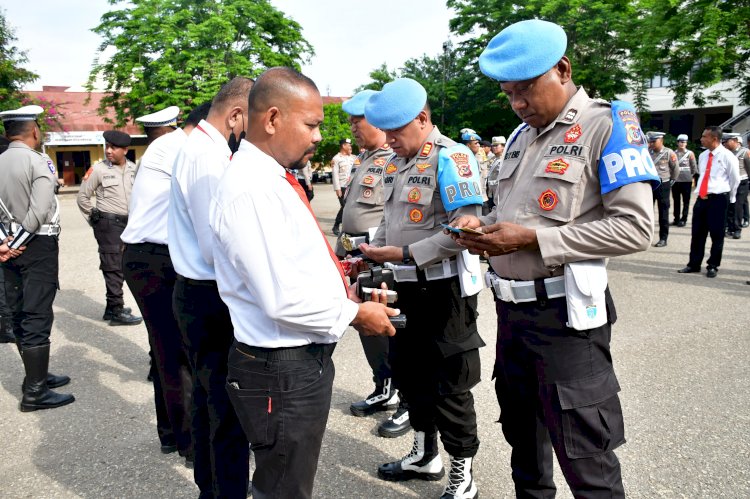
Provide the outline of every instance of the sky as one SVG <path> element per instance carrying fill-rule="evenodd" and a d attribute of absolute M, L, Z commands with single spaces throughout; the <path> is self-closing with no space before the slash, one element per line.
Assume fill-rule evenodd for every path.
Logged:
<path fill-rule="evenodd" d="M 441 52 L 443 43 L 449 39 L 449 21 L 451 14 L 443 0 L 271 0 L 272 4 L 299 23 L 303 29 L 303 35 L 317 52 L 308 65 L 302 67 L 303 72 L 314 80 L 323 95 L 350 96 L 355 88 L 370 81 L 369 73 L 385 61 L 390 69 L 400 68 L 406 60 L 424 55 L 435 56 Z M 43 85 L 69 86 L 73 90 L 82 90 L 102 39 L 91 30 L 111 7 L 106 0 L 36 0 L 32 9 L 22 0 L 0 0 L 7 22 L 15 31 L 16 47 L 26 52 L 29 61 L 23 66 L 39 75 L 38 79 L 24 90 L 41 90 Z"/>

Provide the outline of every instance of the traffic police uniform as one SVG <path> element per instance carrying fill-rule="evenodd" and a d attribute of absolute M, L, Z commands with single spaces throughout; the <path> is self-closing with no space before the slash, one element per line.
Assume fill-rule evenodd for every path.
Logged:
<path fill-rule="evenodd" d="M 441 225 L 460 215 L 480 213 L 482 204 L 478 166 L 470 150 L 442 135 L 434 126 L 416 154 L 410 158 L 393 157 L 386 165 L 384 173 L 385 201 L 384 216 L 371 245 L 404 247 L 404 255 L 413 255 L 413 260 L 394 267 L 398 297 L 396 305 L 408 318 L 406 328 L 398 330 L 391 344 L 391 361 L 394 377 L 409 403 L 409 414 L 415 433 L 414 447 L 411 453 L 400 461 L 380 465 L 378 472 L 380 477 L 389 480 L 416 478 L 435 480 L 442 478 L 444 472 L 437 446 L 437 430 L 452 461 L 448 487 L 461 481 L 472 493 L 464 497 L 475 497 L 477 490 L 471 474 L 472 461 L 479 447 L 473 398 L 470 389 L 480 381 L 480 360 L 478 348 L 484 346 L 476 326 L 477 296 L 462 297 L 457 256 L 462 250 L 443 230 Z M 372 125 L 385 130 L 393 130 L 409 124 L 423 109 L 427 98 L 425 90 L 414 80 L 403 78 L 385 85 L 382 91 L 372 96 L 365 106 L 365 118 Z M 447 486 L 444 497 L 454 497 Z"/>
<path fill-rule="evenodd" d="M 748 202 L 748 174 L 750 171 L 750 154 L 747 148 L 739 146 L 736 150 L 730 151 L 737 157 L 739 165 L 740 184 L 737 189 L 736 198 L 736 202 L 729 205 L 727 216 L 727 228 L 729 232 L 734 239 L 739 239 L 741 236 L 741 230 L 743 226 L 744 207 Z M 738 140 L 742 136 L 738 133 L 725 133 L 722 140 L 734 139 Z"/>
<path fill-rule="evenodd" d="M 342 190 L 342 195 L 338 198 L 340 205 L 340 209 L 336 216 L 333 228 L 333 234 L 339 235 L 339 227 L 342 221 L 343 209 L 345 202 L 345 194 L 350 182 L 352 170 L 356 166 L 355 163 L 356 156 L 352 154 L 346 155 L 339 152 L 331 159 L 332 169 L 332 181 L 334 190 Z M 341 146 L 346 143 L 351 143 L 351 139 L 347 138 L 340 141 Z"/>
<path fill-rule="evenodd" d="M 383 207 L 385 200 L 385 192 L 383 176 L 387 162 L 395 153 L 385 144 L 372 151 L 362 150 L 355 160 L 351 170 L 349 186 L 346 191 L 341 230 L 335 249 L 337 256 L 342 257 L 348 254 L 355 256 L 360 255 L 359 244 L 368 243 L 379 226 L 383 216 Z M 392 379 L 391 367 L 388 359 L 390 338 L 382 336 L 367 336 L 359 334 L 367 361 L 373 372 L 373 380 L 376 385 L 375 390 L 363 400 L 351 404 L 350 411 L 356 416 L 366 416 L 381 410 L 391 409 L 400 405 L 399 411 L 391 416 L 378 427 L 378 434 L 387 437 L 396 437 L 407 432 L 410 428 L 408 408 L 404 402 L 399 403 L 399 397 Z M 364 116 L 364 107 L 369 97 L 376 92 L 372 90 L 364 90 L 342 104 L 343 110 L 351 116 Z"/>
<path fill-rule="evenodd" d="M 649 148 L 650 155 L 661 180 L 661 185 L 653 193 L 654 202 L 657 203 L 659 216 L 659 240 L 656 245 L 658 247 L 666 246 L 669 229 L 669 219 L 668 221 L 670 199 L 669 201 L 671 184 L 676 181 L 679 175 L 680 171 L 676 155 L 672 149 L 663 146 L 659 152 Z M 666 135 L 662 132 L 649 132 L 648 135 L 649 143 Z"/>
<path fill-rule="evenodd" d="M 128 206 L 137 166 L 125 157 L 125 166 L 114 165 L 106 159 L 94 165 L 88 178 L 81 184 L 77 199 L 79 209 L 92 227 L 99 247 L 100 267 L 104 278 L 106 290 L 106 307 L 103 319 L 110 320 L 110 325 L 139 325 L 142 318 L 129 314 L 130 310 L 124 308 L 122 258 L 123 246 L 120 237 L 128 222 Z M 114 131 L 105 131 L 104 140 L 117 147 L 128 147 L 131 140 L 130 136 L 122 132 Z M 95 192 L 96 198 L 96 206 L 92 205 L 91 198 Z"/>
<path fill-rule="evenodd" d="M 497 185 L 497 180 L 504 156 L 504 152 L 498 156 L 493 156 L 488 169 L 486 183 L 486 191 L 488 199 L 487 203 L 487 207 L 490 211 L 494 206 L 494 192 Z M 506 145 L 506 139 L 502 136 L 497 136 L 492 138 L 492 145 Z"/>
<path fill-rule="evenodd" d="M 539 248 L 489 258 L 493 273 L 488 276 L 496 295 L 498 322 L 497 354 L 494 374 L 504 436 L 512 447 L 511 466 L 517 497 L 554 497 L 552 447 L 555 451 L 564 475 L 575 497 L 624 497 L 619 464 L 613 450 L 625 442 L 622 412 L 617 394 L 620 389 L 613 368 L 609 347 L 611 326 L 617 318 L 611 297 L 598 280 L 606 304 L 587 312 L 599 319 L 606 308 L 606 322 L 598 327 L 580 331 L 565 325 L 569 320 L 562 277 L 568 264 L 641 251 L 648 247 L 653 223 L 651 184 L 658 184 L 658 176 L 647 152 L 635 111 L 630 104 L 592 100 L 580 88 L 553 121 L 542 130 L 523 124 L 509 138 L 495 196 L 497 207 L 482 221 L 484 225 L 505 221 L 535 229 Z M 565 53 L 567 38 L 561 27 L 545 21 L 535 20 L 512 24 L 494 37 L 478 60 L 484 74 L 501 82 L 525 81 L 544 74 L 558 63 Z"/>
<path fill-rule="evenodd" d="M 674 217 L 673 224 L 681 227 L 686 225 L 689 207 L 693 177 L 697 172 L 697 163 L 695 155 L 691 150 L 687 149 L 683 152 L 675 151 L 679 167 L 679 174 L 676 181 L 672 187 L 672 195 L 674 206 Z M 687 135 L 681 134 L 677 137 L 677 141 L 687 141 Z"/>
<path fill-rule="evenodd" d="M 4 288 L 16 343 L 24 364 L 26 376 L 23 383 L 23 396 L 19 408 L 24 412 L 63 406 L 73 402 L 73 395 L 59 394 L 49 389 L 67 384 L 71 379 L 66 376 L 55 376 L 48 373 L 51 328 L 54 318 L 52 307 L 58 286 L 58 261 L 59 209 L 55 193 L 57 179 L 54 164 L 47 162 L 41 154 L 20 140 L 14 140 L 0 157 L 0 218 L 2 238 L 8 233 L 15 238 L 8 246 L 15 249 L 26 246 L 23 254 L 0 264 L 4 279 Z M 0 119 L 5 123 L 7 133 L 19 122 L 34 121 L 44 110 L 39 106 L 34 105 L 0 113 Z"/>

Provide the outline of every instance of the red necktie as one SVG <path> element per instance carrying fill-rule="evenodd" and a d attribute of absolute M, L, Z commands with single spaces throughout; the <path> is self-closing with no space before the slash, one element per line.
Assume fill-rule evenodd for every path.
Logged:
<path fill-rule="evenodd" d="M 705 172 L 699 190 L 699 198 L 703 199 L 707 199 L 708 191 L 708 185 L 712 164 L 712 160 L 713 156 L 712 152 L 709 152 L 708 160 Z"/>
<path fill-rule="evenodd" d="M 306 193 L 293 174 L 288 171 L 286 173 L 286 178 L 310 212 L 317 225 L 317 221 L 307 198 Z M 318 223 L 319 230 L 321 230 L 321 235 L 331 257 L 340 275 L 348 296 L 348 286 L 343 269 L 340 262 L 319 226 Z"/>

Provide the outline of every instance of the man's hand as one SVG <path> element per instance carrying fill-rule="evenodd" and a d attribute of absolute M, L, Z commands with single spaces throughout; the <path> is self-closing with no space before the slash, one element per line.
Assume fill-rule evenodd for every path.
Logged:
<path fill-rule="evenodd" d="M 379 263 L 390 262 L 403 262 L 403 249 L 399 247 L 391 246 L 378 247 L 372 246 L 366 243 L 359 244 L 360 251 L 366 256 L 372 260 Z"/>
<path fill-rule="evenodd" d="M 338 198 L 341 198 L 342 196 L 342 190 L 340 189 L 336 189 L 335 191 Z"/>
<path fill-rule="evenodd" d="M 463 215 L 452 220 L 450 225 L 457 228 L 464 228 L 477 229 L 482 226 L 482 224 L 478 217 L 470 215 Z M 450 234 L 450 230 L 444 229 L 443 233 Z"/>
<path fill-rule="evenodd" d="M 522 249 L 532 250 L 538 248 L 538 242 L 536 236 L 536 231 L 519 225 L 507 222 L 501 222 L 488 226 L 484 226 L 482 230 L 484 234 L 480 235 L 468 233 L 451 234 L 453 239 L 460 245 L 468 249 L 470 253 L 485 256 L 485 258 L 512 253 Z"/>
<path fill-rule="evenodd" d="M 386 306 L 387 302 L 387 296 L 385 291 L 388 287 L 383 283 L 380 290 L 373 290 L 371 294 L 371 301 L 360 303 L 358 312 L 351 324 L 357 331 L 366 336 L 391 336 L 395 335 L 396 330 L 390 322 L 389 317 L 399 315 L 401 311 Z"/>
<path fill-rule="evenodd" d="M 0 245 L 0 262 L 5 262 L 11 259 L 20 256 L 26 248 L 26 246 L 23 246 L 17 249 L 12 249 L 8 246 L 13 239 L 13 236 L 9 236 L 4 239 Z"/>

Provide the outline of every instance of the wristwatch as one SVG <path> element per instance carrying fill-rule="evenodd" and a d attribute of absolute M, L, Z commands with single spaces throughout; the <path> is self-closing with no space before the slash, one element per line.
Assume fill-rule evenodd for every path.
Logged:
<path fill-rule="evenodd" d="M 409 246 L 405 244 L 402 248 L 403 252 L 403 261 L 402 259 L 403 264 L 408 264 L 412 261 L 409 250 Z"/>

